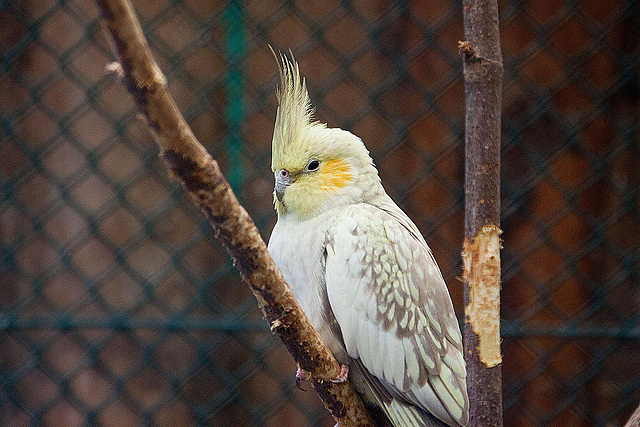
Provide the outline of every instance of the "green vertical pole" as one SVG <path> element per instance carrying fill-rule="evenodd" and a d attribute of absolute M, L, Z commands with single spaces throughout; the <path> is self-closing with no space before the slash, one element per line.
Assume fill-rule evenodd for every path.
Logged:
<path fill-rule="evenodd" d="M 244 120 L 244 101 L 243 96 L 244 76 L 242 68 L 242 62 L 245 52 L 245 20 L 242 0 L 230 0 L 223 15 L 226 26 L 226 52 L 229 62 L 229 68 L 225 78 L 227 97 L 226 119 L 229 131 L 225 143 L 230 168 L 228 175 L 228 180 L 235 194 L 241 199 L 243 179 L 241 126 Z"/>

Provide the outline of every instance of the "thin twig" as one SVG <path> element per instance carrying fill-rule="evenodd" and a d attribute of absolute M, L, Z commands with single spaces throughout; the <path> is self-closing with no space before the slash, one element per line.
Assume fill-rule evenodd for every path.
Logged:
<path fill-rule="evenodd" d="M 221 173 L 217 163 L 197 140 L 180 113 L 166 88 L 166 79 L 155 62 L 133 9 L 127 0 L 97 0 L 103 20 L 113 39 L 122 69 L 121 79 L 133 97 L 138 109 L 145 117 L 170 174 L 182 184 L 209 219 L 217 237 L 231 256 L 243 279 L 251 288 L 273 332 L 279 336 L 300 367 L 311 374 L 313 387 L 335 419 L 343 426 L 374 425 L 359 397 L 349 383 L 336 384 L 328 380 L 339 376 L 340 366 L 321 339 L 296 301 L 271 257 L 251 218 L 238 202 L 229 185 Z"/>

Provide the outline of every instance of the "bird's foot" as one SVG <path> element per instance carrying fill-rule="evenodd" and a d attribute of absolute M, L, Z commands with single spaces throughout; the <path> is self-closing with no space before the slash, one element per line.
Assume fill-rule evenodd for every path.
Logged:
<path fill-rule="evenodd" d="M 341 370 L 337 377 L 330 380 L 333 384 L 334 383 L 338 384 L 343 383 L 347 380 L 349 371 L 349 366 L 341 363 Z M 307 381 L 310 377 L 309 373 L 298 367 L 296 374 L 296 387 L 302 391 L 307 391 L 301 387 L 301 381 Z"/>
<path fill-rule="evenodd" d="M 341 369 L 340 373 L 336 378 L 331 380 L 332 383 L 343 383 L 347 380 L 349 371 L 349 366 L 345 364 L 341 364 Z"/>
<path fill-rule="evenodd" d="M 304 371 L 299 366 L 296 372 L 296 386 L 299 390 L 303 391 L 307 391 L 301 387 L 300 382 L 308 380 L 309 378 L 308 372 Z"/>

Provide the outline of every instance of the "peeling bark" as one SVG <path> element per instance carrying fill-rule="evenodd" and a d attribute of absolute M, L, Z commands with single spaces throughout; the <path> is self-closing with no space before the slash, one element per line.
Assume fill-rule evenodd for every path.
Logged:
<path fill-rule="evenodd" d="M 313 387 L 335 419 L 343 426 L 374 425 L 358 395 L 348 382 L 337 384 L 327 380 L 338 377 L 340 366 L 324 344 L 293 296 L 276 265 L 269 255 L 266 246 L 252 220 L 239 203 L 221 172 L 217 163 L 197 140 L 183 118 L 166 88 L 166 79 L 155 62 L 131 5 L 125 0 L 97 0 L 103 20 L 113 39 L 121 67 L 110 65 L 110 69 L 116 71 L 133 97 L 138 109 L 145 117 L 169 172 L 192 196 L 194 201 L 206 215 L 220 241 L 231 256 L 243 279 L 251 288 L 273 332 L 278 335 L 301 368 L 310 373 Z"/>
<path fill-rule="evenodd" d="M 496 366 L 501 363 L 499 317 L 500 299 L 500 238 L 501 230 L 494 226 L 484 226 L 480 232 L 471 242 L 465 238 L 462 255 L 464 268 L 464 280 L 469 286 L 469 296 L 466 308 L 466 320 L 478 338 L 478 345 L 475 349 L 481 362 L 489 368 Z"/>
<path fill-rule="evenodd" d="M 502 78 L 503 70 L 499 36 L 497 1 L 463 0 L 465 40 L 459 43 L 460 52 L 463 56 L 466 102 L 465 148 L 466 152 L 465 181 L 465 238 L 463 256 L 464 261 L 465 299 L 464 353 L 467 366 L 467 385 L 470 402 L 470 426 L 502 426 L 502 386 L 499 326 L 500 259 L 499 255 L 500 211 L 500 141 Z"/>

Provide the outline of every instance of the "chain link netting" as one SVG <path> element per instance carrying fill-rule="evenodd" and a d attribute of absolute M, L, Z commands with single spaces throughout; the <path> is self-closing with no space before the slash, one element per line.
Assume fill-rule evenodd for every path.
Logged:
<path fill-rule="evenodd" d="M 80 0 L 4 1 L 0 1 L 0 180 L 0 425 L 333 425 L 314 393 L 295 390 L 293 361 L 269 331 L 249 291 L 214 238 L 205 220 L 163 168 L 151 137 L 122 84 L 103 69 L 115 57 L 101 28 L 95 2 Z M 502 221 L 504 232 L 502 309 L 505 426 L 621 425 L 640 401 L 640 129 L 640 6 L 635 0 L 518 0 L 500 3 L 504 65 Z M 460 246 L 463 238 L 464 86 L 457 42 L 464 39 L 460 2 L 327 1 L 323 2 L 136 0 L 135 5 L 154 54 L 168 78 L 169 88 L 198 138 L 217 160 L 266 239 L 274 222 L 269 150 L 275 110 L 276 66 L 268 47 L 293 51 L 306 77 L 319 120 L 354 131 L 368 144 L 388 191 L 422 229 L 439 262 L 460 316 L 462 309 Z"/>

